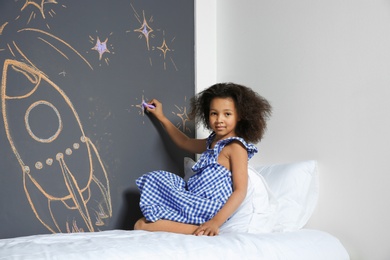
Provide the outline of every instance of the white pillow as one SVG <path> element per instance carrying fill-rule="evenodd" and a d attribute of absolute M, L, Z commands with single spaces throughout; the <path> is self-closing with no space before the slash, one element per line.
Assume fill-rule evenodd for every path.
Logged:
<path fill-rule="evenodd" d="M 275 216 L 277 203 L 276 200 L 272 195 L 263 178 L 253 167 L 249 166 L 248 169 L 248 188 L 246 197 L 242 203 L 232 216 L 220 227 L 220 233 L 237 232 L 262 233 L 271 232 L 275 224 Z M 184 160 L 184 166 L 185 174 L 184 179 L 186 180 L 193 175 L 192 166 L 196 163 L 190 158 L 186 157 Z"/>
<path fill-rule="evenodd" d="M 220 229 L 220 233 L 237 232 L 259 233 L 292 231 L 300 229 L 306 224 L 313 212 L 317 203 L 319 190 L 317 162 L 313 160 L 289 163 L 266 165 L 253 167 L 249 164 L 248 171 L 248 188 L 246 197 L 242 203 L 229 220 L 222 225 Z M 185 177 L 186 181 L 193 174 L 192 167 L 195 163 L 191 158 L 186 157 L 184 160 Z"/>
<path fill-rule="evenodd" d="M 185 157 L 184 160 L 184 177 L 183 177 L 185 181 L 189 181 L 188 180 L 194 173 L 192 169 L 192 168 L 195 163 L 196 162 L 192 159 L 188 157 Z"/>
<path fill-rule="evenodd" d="M 259 233 L 267 233 L 272 232 L 275 225 L 275 217 L 277 202 L 267 186 L 262 176 L 253 168 L 249 165 L 248 170 L 248 188 L 246 197 L 239 207 L 228 220 L 220 228 L 220 233 L 236 232 Z"/>
<path fill-rule="evenodd" d="M 292 231 L 300 229 L 305 225 L 311 216 L 314 210 L 318 200 L 319 190 L 319 180 L 318 175 L 317 162 L 313 160 L 305 161 L 291 163 L 260 166 L 256 167 L 257 171 L 263 176 L 273 194 L 278 202 L 278 207 L 276 217 L 276 224 L 273 231 Z"/>

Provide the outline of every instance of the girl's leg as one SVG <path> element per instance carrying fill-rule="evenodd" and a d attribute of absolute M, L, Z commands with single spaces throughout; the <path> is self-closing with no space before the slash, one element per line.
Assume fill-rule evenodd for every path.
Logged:
<path fill-rule="evenodd" d="M 134 230 L 158 231 L 162 231 L 178 233 L 183 234 L 193 234 L 194 232 L 198 227 L 197 225 L 188 224 L 167 220 L 159 220 L 155 222 L 147 222 L 145 218 L 143 217 L 136 222 L 134 226 Z"/>

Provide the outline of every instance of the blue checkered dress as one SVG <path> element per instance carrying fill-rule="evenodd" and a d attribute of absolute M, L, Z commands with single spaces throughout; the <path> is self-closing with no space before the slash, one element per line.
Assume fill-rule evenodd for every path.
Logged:
<path fill-rule="evenodd" d="M 233 191 L 232 184 L 231 172 L 221 165 L 217 163 L 218 155 L 225 146 L 234 140 L 242 142 L 247 149 L 249 159 L 257 152 L 257 148 L 252 144 L 247 144 L 242 138 L 236 137 L 231 137 L 217 142 L 213 149 L 209 148 L 202 154 L 198 161 L 192 168 L 195 173 L 186 183 L 182 178 L 172 173 L 164 171 L 155 171 L 145 174 L 137 179 L 136 183 L 141 193 L 140 204 L 141 211 L 147 220 L 153 222 L 162 219 L 191 224 L 201 224 L 209 220 L 219 211 L 229 198 Z M 211 147 L 210 146 L 215 134 L 211 134 L 207 141 L 207 147 Z"/>

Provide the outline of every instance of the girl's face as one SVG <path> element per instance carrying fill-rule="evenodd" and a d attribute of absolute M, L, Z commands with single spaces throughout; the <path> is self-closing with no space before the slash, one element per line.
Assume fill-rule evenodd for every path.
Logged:
<path fill-rule="evenodd" d="M 209 124 L 211 128 L 216 134 L 217 139 L 224 139 L 230 137 L 236 136 L 235 130 L 238 120 L 239 122 L 239 117 L 233 99 L 228 97 L 229 98 L 216 98 L 212 99 L 210 105 Z"/>

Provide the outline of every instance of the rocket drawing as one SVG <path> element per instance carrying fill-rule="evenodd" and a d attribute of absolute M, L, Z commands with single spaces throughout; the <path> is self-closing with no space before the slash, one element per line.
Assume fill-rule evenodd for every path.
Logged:
<path fill-rule="evenodd" d="M 54 233 L 63 232 L 97 231 L 108 222 L 112 215 L 112 209 L 108 176 L 97 149 L 90 139 L 86 136 L 80 119 L 71 101 L 62 89 L 48 78 L 43 72 L 28 64 L 14 60 L 6 59 L 2 70 L 1 93 L 2 112 L 6 135 L 12 150 L 21 167 L 25 193 L 32 210 L 39 221 L 49 230 Z"/>

